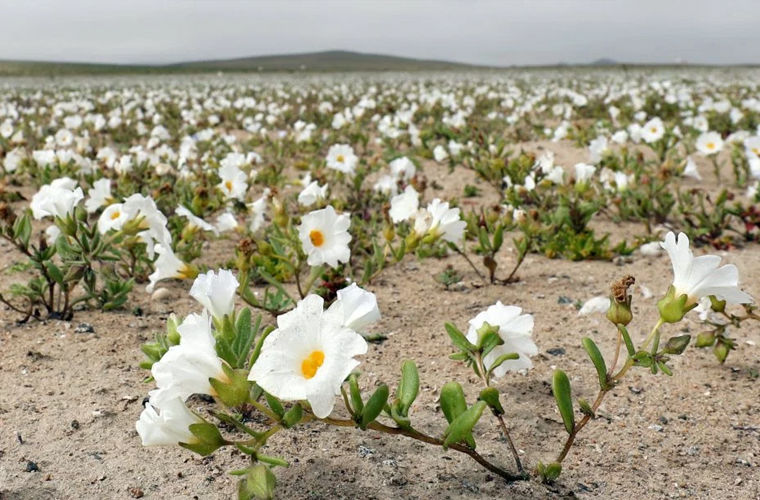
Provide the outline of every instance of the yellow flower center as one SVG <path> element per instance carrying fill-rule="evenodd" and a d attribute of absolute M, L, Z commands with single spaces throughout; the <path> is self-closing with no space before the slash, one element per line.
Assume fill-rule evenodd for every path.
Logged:
<path fill-rule="evenodd" d="M 324 234 L 319 230 L 312 230 L 309 234 L 310 241 L 315 247 L 319 247 L 323 245 L 325 240 Z"/>
<path fill-rule="evenodd" d="M 713 142 L 709 142 L 706 144 L 706 148 L 710 150 L 714 149 L 715 148 L 715 144 Z"/>
<path fill-rule="evenodd" d="M 325 359 L 325 355 L 323 351 L 319 350 L 312 351 L 302 362 L 301 367 L 302 374 L 306 379 L 310 379 L 315 376 L 318 370 L 322 365 Z"/>
<path fill-rule="evenodd" d="M 650 130 L 653 133 L 655 133 L 659 130 L 655 127 L 651 127 Z"/>
<path fill-rule="evenodd" d="M 120 217 L 120 212 L 117 210 L 112 213 L 110 217 L 111 220 L 115 220 Z"/>
<path fill-rule="evenodd" d="M 226 180 L 224 184 L 227 189 L 227 190 L 231 192 L 233 187 L 232 181 L 228 181 L 230 180 L 227 181 Z"/>
<path fill-rule="evenodd" d="M 340 154 L 336 157 L 336 161 L 342 163 L 343 163 L 345 159 L 343 155 L 341 154 Z"/>

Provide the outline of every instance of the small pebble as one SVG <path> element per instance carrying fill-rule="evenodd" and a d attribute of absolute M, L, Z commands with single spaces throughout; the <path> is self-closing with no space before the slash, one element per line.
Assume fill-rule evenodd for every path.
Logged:
<path fill-rule="evenodd" d="M 95 331 L 94 327 L 91 324 L 87 323 L 81 323 L 74 329 L 75 333 L 94 333 Z"/>
<path fill-rule="evenodd" d="M 168 289 L 164 288 L 158 288 L 152 293 L 151 298 L 152 301 L 163 302 L 167 302 L 171 297 L 171 293 Z"/>
<path fill-rule="evenodd" d="M 35 462 L 31 461 L 27 461 L 25 470 L 27 471 L 25 472 L 39 472 L 40 470 L 38 466 Z"/>

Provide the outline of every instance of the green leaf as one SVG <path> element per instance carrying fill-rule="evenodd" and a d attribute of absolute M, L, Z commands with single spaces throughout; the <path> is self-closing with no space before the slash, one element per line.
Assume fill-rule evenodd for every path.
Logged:
<path fill-rule="evenodd" d="M 487 403 L 490 408 L 495 415 L 503 415 L 505 412 L 500 402 L 500 397 L 499 392 L 496 388 L 492 387 L 487 387 L 480 392 L 478 399 Z"/>
<path fill-rule="evenodd" d="M 596 345 L 591 338 L 587 337 L 582 339 L 582 344 L 589 356 L 596 369 L 598 375 L 600 387 L 602 390 L 606 390 L 609 386 L 607 378 L 606 365 L 603 356 Z"/>
<path fill-rule="evenodd" d="M 557 405 L 565 426 L 566 430 L 569 434 L 573 432 L 575 421 L 574 411 L 571 396 L 571 389 L 569 380 L 567 376 L 563 371 L 558 369 L 554 371 L 552 388 Z"/>
<path fill-rule="evenodd" d="M 451 323 L 446 323 L 445 328 L 454 346 L 462 351 L 467 352 L 472 352 L 476 347 L 468 341 L 465 336 L 456 326 Z"/>
<path fill-rule="evenodd" d="M 443 413 L 448 423 L 451 423 L 457 417 L 467 409 L 467 406 L 463 389 L 459 383 L 451 381 L 447 383 L 441 388 L 439 402 Z"/>
<path fill-rule="evenodd" d="M 349 377 L 349 391 L 353 413 L 358 416 L 361 416 L 364 408 L 363 402 L 358 384 L 358 378 L 356 374 L 352 373 Z"/>
<path fill-rule="evenodd" d="M 268 405 L 273 412 L 280 418 L 282 418 L 284 414 L 284 409 L 282 405 L 279 400 L 275 397 L 266 392 L 264 394 Z"/>
<path fill-rule="evenodd" d="M 385 406 L 386 406 L 389 395 L 389 389 L 387 385 L 381 384 L 375 391 L 365 404 L 360 423 L 360 427 L 364 429 L 379 416 Z"/>
<path fill-rule="evenodd" d="M 629 357 L 633 357 L 635 354 L 635 348 L 630 336 L 625 326 L 621 324 L 616 325 L 624 341 Z"/>
<path fill-rule="evenodd" d="M 511 360 L 515 360 L 519 359 L 519 353 L 507 353 L 497 357 L 492 364 L 488 367 L 487 371 L 487 375 L 489 378 L 493 371 L 505 362 Z"/>
<path fill-rule="evenodd" d="M 45 266 L 50 277 L 50 278 L 58 284 L 63 284 L 64 280 L 64 276 L 62 272 L 53 262 L 49 260 L 45 262 Z"/>
<path fill-rule="evenodd" d="M 257 316 L 255 325 L 252 325 L 251 312 L 247 307 L 241 310 L 236 319 L 235 326 L 235 337 L 231 346 L 235 361 L 234 368 L 244 368 L 247 360 L 261 321 L 261 315 Z"/>
<path fill-rule="evenodd" d="M 445 439 L 443 444 L 444 450 L 451 445 L 463 441 L 469 435 L 471 435 L 473 428 L 480 418 L 487 405 L 484 401 L 479 401 L 472 406 L 453 420 L 446 430 L 444 434 Z"/>
<path fill-rule="evenodd" d="M 297 403 L 292 407 L 283 415 L 282 420 L 283 426 L 286 428 L 290 428 L 297 424 L 302 420 L 303 414 L 302 408 L 300 404 Z"/>
<path fill-rule="evenodd" d="M 191 443 L 178 443 L 183 447 L 195 452 L 203 456 L 206 456 L 212 453 L 217 449 L 222 446 L 229 443 L 223 439 L 216 425 L 206 422 L 192 424 L 188 427 L 191 433 L 197 438 L 197 442 Z"/>
<path fill-rule="evenodd" d="M 14 239 L 22 241 L 24 247 L 28 247 L 32 231 L 32 227 L 30 218 L 28 213 L 24 213 L 22 216 L 18 217 L 14 223 L 13 228 L 13 233 Z"/>
<path fill-rule="evenodd" d="M 397 393 L 397 397 L 400 403 L 400 407 L 403 415 L 407 414 L 410 407 L 416 398 L 419 390 L 419 375 L 415 362 L 410 360 L 402 362 L 402 374 Z"/>
<path fill-rule="evenodd" d="M 537 468 L 538 472 L 543 482 L 552 482 L 560 476 L 562 468 L 560 463 L 555 462 L 545 465 L 539 461 Z"/>
<path fill-rule="evenodd" d="M 504 226 L 501 224 L 499 224 L 495 231 L 493 238 L 493 243 L 492 250 L 494 253 L 498 252 L 501 247 L 503 243 L 503 238 Z"/>
<path fill-rule="evenodd" d="M 582 413 L 592 418 L 595 418 L 595 414 L 592 408 L 588 402 L 588 401 L 582 398 L 578 398 L 578 403 Z"/>

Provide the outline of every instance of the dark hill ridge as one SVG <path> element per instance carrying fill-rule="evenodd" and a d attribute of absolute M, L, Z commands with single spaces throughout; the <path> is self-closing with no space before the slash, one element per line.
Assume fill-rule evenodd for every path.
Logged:
<path fill-rule="evenodd" d="M 82 74 L 166 73 L 231 71 L 242 72 L 307 71 L 425 71 L 475 69 L 489 69 L 489 67 L 437 60 L 427 60 L 385 55 L 334 50 L 321 52 L 258 56 L 231 59 L 185 62 L 163 65 L 132 65 L 48 62 L 24 61 L 0 61 L 0 76 L 48 76 Z"/>
<path fill-rule="evenodd" d="M 221 60 L 189 62 L 166 66 L 170 68 L 197 69 L 202 70 L 254 71 L 341 71 L 345 70 L 364 71 L 405 70 L 442 70 L 487 67 L 446 61 L 417 59 L 404 57 L 336 50 L 320 52 L 259 56 Z"/>

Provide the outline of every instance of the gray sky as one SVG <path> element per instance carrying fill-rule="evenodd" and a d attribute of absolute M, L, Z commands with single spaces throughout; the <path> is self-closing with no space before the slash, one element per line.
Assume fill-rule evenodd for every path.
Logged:
<path fill-rule="evenodd" d="M 0 59 L 133 63 L 163 63 L 339 49 L 496 65 L 588 62 L 604 57 L 629 62 L 760 63 L 760 0 L 537 0 L 361 1 L 305 0 L 301 1 L 83 0 L 0 0 Z"/>

